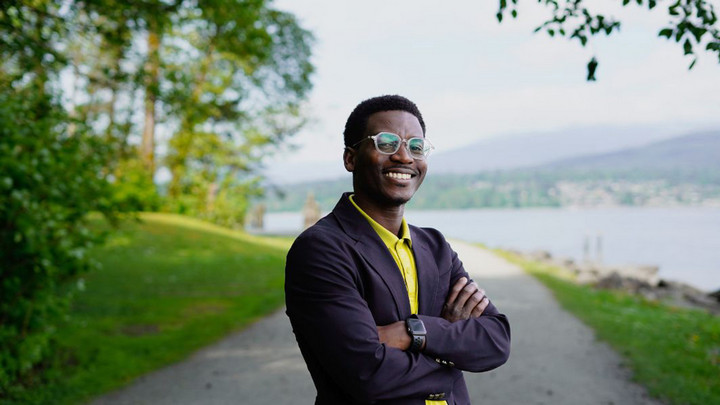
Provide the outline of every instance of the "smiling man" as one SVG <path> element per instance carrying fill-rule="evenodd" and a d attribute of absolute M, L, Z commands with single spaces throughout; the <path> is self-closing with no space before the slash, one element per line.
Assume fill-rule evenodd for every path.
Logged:
<path fill-rule="evenodd" d="M 462 371 L 480 372 L 498 367 L 507 361 L 510 347 L 510 331 L 508 321 L 469 277 L 457 255 L 437 230 L 408 225 L 404 218 L 404 207 L 420 186 L 427 172 L 428 156 L 433 147 L 425 136 L 425 123 L 415 104 L 401 96 L 383 96 L 362 101 L 349 116 L 344 131 L 345 150 L 343 156 L 345 168 L 353 175 L 353 192 L 343 194 L 333 211 L 299 236 L 287 255 L 285 288 L 287 311 L 299 346 L 317 389 L 315 404 L 470 404 Z"/>

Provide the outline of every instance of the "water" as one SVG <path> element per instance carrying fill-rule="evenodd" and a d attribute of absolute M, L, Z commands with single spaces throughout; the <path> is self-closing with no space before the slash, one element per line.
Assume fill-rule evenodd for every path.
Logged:
<path fill-rule="evenodd" d="M 579 261 L 583 260 L 585 239 L 590 240 L 589 259 L 601 259 L 603 263 L 611 265 L 639 264 L 660 266 L 659 274 L 662 278 L 684 282 L 706 291 L 720 290 L 720 208 L 630 208 L 614 207 L 593 209 L 451 210 L 425 211 L 406 211 L 406 219 L 413 225 L 438 228 L 447 237 L 483 243 L 490 247 L 510 248 L 524 251 L 545 250 L 558 257 L 569 257 Z M 296 233 L 303 223 L 299 213 L 271 213 L 266 216 L 266 231 Z M 601 239 L 601 249 L 597 249 L 597 239 Z"/>

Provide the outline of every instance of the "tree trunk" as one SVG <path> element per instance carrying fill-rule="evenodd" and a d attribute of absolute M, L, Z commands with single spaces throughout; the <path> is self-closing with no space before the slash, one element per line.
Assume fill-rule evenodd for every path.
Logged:
<path fill-rule="evenodd" d="M 155 166 L 154 151 L 155 137 L 156 99 L 159 86 L 159 57 L 160 35 L 157 22 L 149 21 L 149 29 L 147 42 L 148 50 L 148 59 L 146 65 L 145 96 L 145 118 L 141 149 L 141 158 L 144 165 L 150 176 L 154 176 Z"/>

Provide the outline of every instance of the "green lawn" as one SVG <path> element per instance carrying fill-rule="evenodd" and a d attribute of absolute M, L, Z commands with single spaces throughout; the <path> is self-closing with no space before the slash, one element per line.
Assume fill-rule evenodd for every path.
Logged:
<path fill-rule="evenodd" d="M 575 284 L 559 269 L 534 262 L 526 261 L 508 253 L 499 252 L 506 258 L 519 265 L 546 285 L 554 294 L 563 307 L 594 329 L 598 338 L 607 342 L 626 359 L 627 365 L 633 370 L 635 380 L 647 387 L 651 395 L 667 400 L 674 404 L 720 404 L 720 318 L 699 310 L 681 309 L 646 300 L 636 296 L 614 291 L 600 290 Z"/>
<path fill-rule="evenodd" d="M 102 269 L 84 276 L 85 291 L 76 296 L 69 320 L 58 332 L 58 359 L 45 370 L 43 382 L 24 392 L 15 392 L 19 403 L 77 403 L 126 384 L 139 375 L 184 358 L 192 352 L 226 335 L 279 308 L 283 302 L 284 257 L 292 240 L 254 237 L 181 216 L 158 214 L 142 214 L 140 223 L 124 222 L 119 231 L 113 231 L 104 246 L 95 250 L 92 255 L 102 264 Z"/>

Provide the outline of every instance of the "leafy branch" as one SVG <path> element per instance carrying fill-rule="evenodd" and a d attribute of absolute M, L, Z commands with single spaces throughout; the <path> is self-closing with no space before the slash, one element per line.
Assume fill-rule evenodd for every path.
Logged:
<path fill-rule="evenodd" d="M 660 29 L 658 35 L 682 44 L 684 54 L 693 57 L 688 69 L 694 68 L 698 57 L 695 49 L 704 48 L 706 52 L 716 53 L 720 64 L 720 33 L 717 16 L 713 5 L 707 0 L 675 0 L 668 2 L 667 13 L 670 18 L 667 26 Z M 602 33 L 608 36 L 620 30 L 621 22 L 611 17 L 592 12 L 586 5 L 586 0 L 537 0 L 552 10 L 552 17 L 535 28 L 535 32 L 544 31 L 551 37 L 560 36 L 579 41 L 584 48 L 591 37 Z M 499 0 L 497 18 L 500 23 L 507 13 L 514 19 L 518 16 L 517 0 Z M 624 7 L 634 3 L 651 11 L 663 0 L 621 0 Z M 587 81 L 594 81 L 598 63 L 594 55 L 587 64 Z"/>

